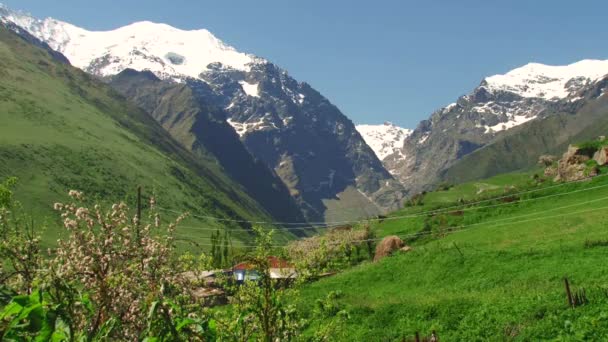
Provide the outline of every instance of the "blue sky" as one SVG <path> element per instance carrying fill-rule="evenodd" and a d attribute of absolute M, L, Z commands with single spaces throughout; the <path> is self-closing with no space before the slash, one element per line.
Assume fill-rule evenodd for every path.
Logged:
<path fill-rule="evenodd" d="M 585 58 L 608 59 L 606 16 L 608 12 L 608 1 L 466 1 L 422 1 L 263 0 L 252 1 L 220 0 L 149 0 L 145 1 L 115 0 L 84 1 L 68 0 L 0 0 L 11 8 L 24 10 L 38 17 L 54 17 L 88 29 L 100 30 L 111 29 L 136 21 L 147 20 L 167 23 L 183 29 L 205 28 L 237 49 L 264 57 L 287 69 L 298 80 L 308 82 L 327 97 L 356 123 L 381 123 L 388 120 L 410 129 L 436 109 L 455 101 L 457 97 L 469 92 L 486 76 L 507 71 L 531 61 L 549 64 L 568 64 Z"/>

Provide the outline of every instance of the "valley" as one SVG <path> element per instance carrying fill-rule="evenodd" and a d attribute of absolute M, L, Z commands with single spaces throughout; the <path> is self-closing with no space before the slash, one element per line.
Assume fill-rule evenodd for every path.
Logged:
<path fill-rule="evenodd" d="M 383 124 L 366 124 L 354 119 L 318 89 L 296 77 L 272 60 L 232 47 L 204 28 L 186 29 L 146 20 L 97 31 L 49 17 L 44 19 L 0 4 L 0 340 L 15 341 L 492 341 L 602 341 L 608 337 L 608 229 L 608 60 L 584 59 L 559 66 L 532 62 L 483 79 L 475 87 L 410 128 L 382 119 L 381 106 L 367 118 Z"/>

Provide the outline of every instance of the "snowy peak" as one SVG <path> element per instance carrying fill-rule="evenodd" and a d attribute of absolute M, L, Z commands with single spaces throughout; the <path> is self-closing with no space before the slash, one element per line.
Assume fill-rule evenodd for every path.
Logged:
<path fill-rule="evenodd" d="M 383 125 L 357 125 L 356 128 L 366 142 L 372 149 L 380 160 L 382 160 L 393 153 L 401 150 L 405 140 L 412 132 L 412 130 L 399 127 L 389 122 L 385 122 Z"/>
<path fill-rule="evenodd" d="M 11 11 L 4 7 L 0 7 L 0 16 L 3 20 L 13 22 L 66 56 L 74 66 L 100 76 L 114 75 L 128 68 L 140 71 L 149 70 L 161 78 L 198 78 L 201 73 L 208 70 L 208 64 L 220 62 L 222 66 L 239 70 L 248 71 L 251 63 L 264 61 L 263 59 L 243 53 L 224 43 L 205 29 L 186 31 L 168 25 L 146 21 L 138 22 L 110 31 L 89 31 L 61 21 L 50 18 L 39 20 L 27 14 Z"/>
<path fill-rule="evenodd" d="M 503 75 L 496 75 L 486 78 L 482 84 L 489 90 L 494 91 L 506 91 L 511 92 L 523 97 L 534 97 L 549 100 L 564 99 L 584 86 L 599 79 L 608 74 L 608 60 L 583 60 L 572 64 L 563 66 L 553 66 L 536 63 L 530 63 L 521 67 L 514 69 Z"/>

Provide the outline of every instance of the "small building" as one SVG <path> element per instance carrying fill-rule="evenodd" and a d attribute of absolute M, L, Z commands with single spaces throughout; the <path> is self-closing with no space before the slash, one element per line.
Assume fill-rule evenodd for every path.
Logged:
<path fill-rule="evenodd" d="M 274 256 L 268 256 L 270 277 L 273 279 L 293 279 L 297 277 L 297 272 L 294 265 L 281 258 Z M 259 279 L 260 275 L 253 265 L 247 262 L 243 262 L 236 265 L 232 268 L 234 279 L 238 282 L 243 282 L 247 280 L 255 281 Z"/>

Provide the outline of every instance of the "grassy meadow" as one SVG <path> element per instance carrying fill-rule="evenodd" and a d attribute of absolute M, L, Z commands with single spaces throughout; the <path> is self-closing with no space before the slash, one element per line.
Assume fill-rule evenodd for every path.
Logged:
<path fill-rule="evenodd" d="M 308 286 L 301 291 L 300 309 L 310 313 L 315 310 L 315 298 L 321 298 L 332 291 L 339 291 L 338 305 L 350 315 L 337 340 L 396 341 L 402 338 L 412 338 L 417 330 L 423 336 L 429 336 L 434 329 L 441 341 L 457 341 L 602 340 L 608 333 L 608 177 L 601 176 L 589 181 L 560 185 L 549 182 L 535 186 L 530 173 L 504 175 L 482 181 L 463 184 L 449 189 L 425 194 L 422 205 L 410 207 L 395 213 L 383 222 L 374 224 L 377 236 L 418 234 L 403 239 L 414 250 L 386 258 L 377 263 L 366 263 Z M 458 205 L 462 200 L 473 201 L 504 195 L 506 186 L 511 193 L 530 192 L 500 200 L 459 207 L 431 215 L 390 219 Z M 588 303 L 574 309 L 569 308 L 564 285 L 564 277 L 568 277 L 573 291 L 585 289 Z"/>

